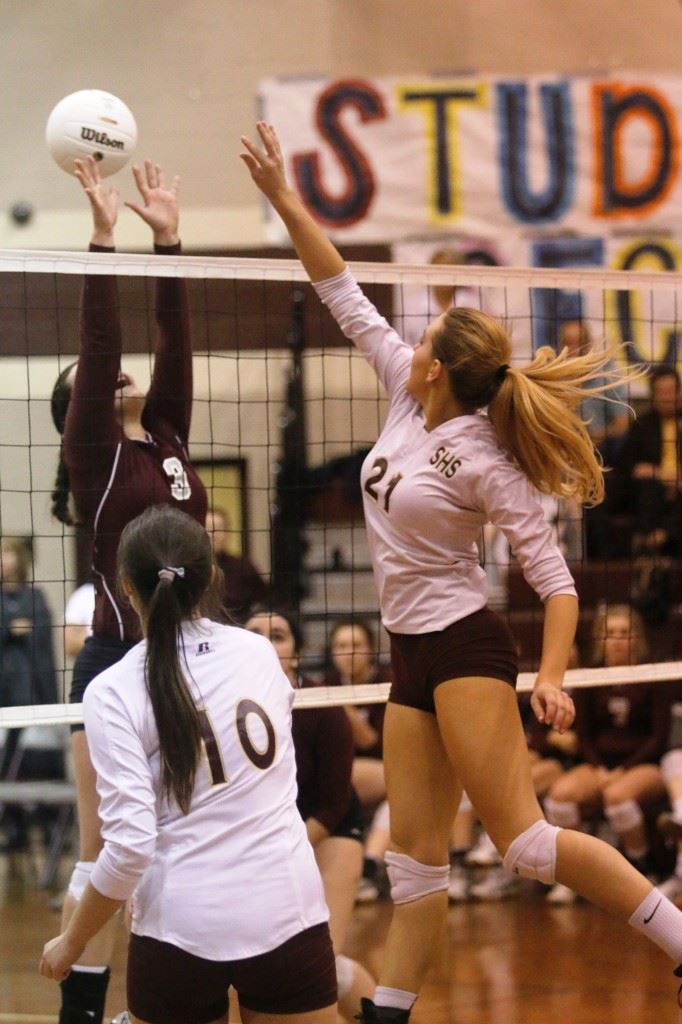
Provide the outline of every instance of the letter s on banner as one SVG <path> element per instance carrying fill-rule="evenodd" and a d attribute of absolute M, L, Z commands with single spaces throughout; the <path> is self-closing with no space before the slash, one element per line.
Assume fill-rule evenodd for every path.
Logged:
<path fill-rule="evenodd" d="M 350 107 L 356 111 L 363 123 L 386 118 L 387 114 L 381 93 L 370 82 L 351 79 L 335 81 L 320 94 L 316 107 L 316 124 L 321 137 L 331 148 L 339 163 L 345 179 L 345 185 L 340 194 L 334 195 L 325 185 L 322 179 L 319 153 L 315 151 L 293 154 L 293 173 L 298 190 L 309 209 L 320 222 L 333 229 L 353 226 L 364 218 L 375 195 L 376 183 L 368 157 L 351 138 L 341 123 L 341 114 Z"/>

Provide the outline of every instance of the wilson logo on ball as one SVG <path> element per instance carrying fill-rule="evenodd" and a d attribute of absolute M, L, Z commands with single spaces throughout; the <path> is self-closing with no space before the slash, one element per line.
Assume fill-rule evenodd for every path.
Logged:
<path fill-rule="evenodd" d="M 123 140 L 113 139 L 108 136 L 106 132 L 99 132 L 92 128 L 85 127 L 81 127 L 81 138 L 85 141 L 95 142 L 99 145 L 105 146 L 112 149 L 125 150 L 125 144 Z"/>

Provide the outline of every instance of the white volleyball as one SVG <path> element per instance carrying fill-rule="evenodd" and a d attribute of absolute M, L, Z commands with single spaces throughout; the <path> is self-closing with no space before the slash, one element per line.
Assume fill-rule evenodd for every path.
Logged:
<path fill-rule="evenodd" d="M 70 94 L 59 102 L 50 113 L 46 127 L 46 142 L 51 155 L 60 167 L 69 173 L 74 172 L 74 160 L 92 155 L 99 163 L 100 174 L 104 177 L 113 174 L 126 164 L 133 152 L 137 142 L 137 127 L 133 114 L 123 101 L 110 93 L 94 89 L 87 89 Z"/>

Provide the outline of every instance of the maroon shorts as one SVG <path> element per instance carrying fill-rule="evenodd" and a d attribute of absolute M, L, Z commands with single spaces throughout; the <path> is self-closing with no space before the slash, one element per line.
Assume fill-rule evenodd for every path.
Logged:
<path fill-rule="evenodd" d="M 227 988 L 232 985 L 236 990 L 241 1004 L 256 1012 L 275 1014 L 295 1014 L 315 1011 L 334 1004 L 338 1000 L 335 961 L 327 923 L 323 923 L 305 930 L 271 951 L 249 958 L 226 962 L 206 960 L 188 953 L 169 943 L 134 934 L 130 936 L 127 973 L 127 1000 L 130 1013 L 149 1024 L 208 1024 L 223 1017 L 228 1009 Z"/>
<path fill-rule="evenodd" d="M 421 634 L 390 634 L 391 658 L 394 676 L 389 698 L 390 702 L 429 712 L 435 713 L 434 692 L 437 686 L 445 680 L 475 676 L 499 679 L 515 687 L 518 671 L 518 661 L 515 641 L 509 628 L 502 618 L 486 607 L 438 631 Z"/>

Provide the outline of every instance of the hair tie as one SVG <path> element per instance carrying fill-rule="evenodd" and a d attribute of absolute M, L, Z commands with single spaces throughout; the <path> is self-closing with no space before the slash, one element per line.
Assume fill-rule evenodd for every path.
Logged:
<path fill-rule="evenodd" d="M 160 580 L 163 580 L 173 582 L 176 577 L 185 577 L 185 571 L 184 567 L 178 567 L 168 566 L 158 570 L 158 576 Z"/>
<path fill-rule="evenodd" d="M 497 383 L 501 383 L 504 379 L 506 375 L 509 368 L 510 368 L 509 364 L 502 364 L 497 370 L 494 375 L 494 378 Z"/>

